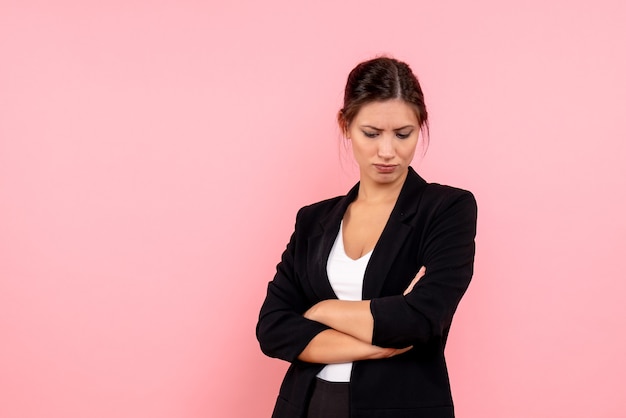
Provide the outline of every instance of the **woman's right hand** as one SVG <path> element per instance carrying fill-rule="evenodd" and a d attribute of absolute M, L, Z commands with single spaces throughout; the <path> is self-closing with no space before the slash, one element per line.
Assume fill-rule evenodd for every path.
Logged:
<path fill-rule="evenodd" d="M 390 358 L 404 353 L 410 350 L 412 346 L 400 349 L 392 348 L 385 348 L 369 344 L 351 336 L 332 329 L 328 329 L 321 332 L 314 337 L 299 355 L 298 359 L 306 362 L 324 364 L 343 363 L 362 360 L 369 360 Z"/>
<path fill-rule="evenodd" d="M 376 347 L 380 350 L 369 359 L 380 359 L 393 357 L 404 353 L 412 349 L 414 347 L 412 346 L 411 346 L 399 349 L 393 348 L 388 348 Z"/>
<path fill-rule="evenodd" d="M 414 278 L 409 285 L 405 290 L 402 295 L 406 295 L 410 292 L 411 292 L 417 282 L 425 275 L 426 271 L 426 267 L 422 266 Z"/>

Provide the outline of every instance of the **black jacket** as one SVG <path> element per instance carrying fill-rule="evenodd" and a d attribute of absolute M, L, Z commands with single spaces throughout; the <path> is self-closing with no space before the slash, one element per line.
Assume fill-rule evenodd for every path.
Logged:
<path fill-rule="evenodd" d="M 364 276 L 363 300 L 371 300 L 371 311 L 374 319 L 373 344 L 384 347 L 415 347 L 406 353 L 387 359 L 354 362 L 350 385 L 352 417 L 410 417 L 449 418 L 454 416 L 448 376 L 444 356 L 444 348 L 454 312 L 470 281 L 473 271 L 477 209 L 475 199 L 470 192 L 446 186 L 427 183 L 409 167 L 409 173 L 387 223 L 374 249 Z M 261 309 L 257 329 L 257 336 L 264 354 L 292 363 L 282 383 L 273 418 L 296 418 L 305 416 L 313 380 L 324 365 L 302 362 L 296 358 L 315 335 L 329 327 L 320 323 L 303 318 L 302 314 L 317 302 L 336 297 L 329 282 L 326 271 L 327 260 L 347 207 L 357 196 L 358 184 L 345 195 L 303 207 L 298 213 L 294 232 L 278 266 L 275 277 L 269 284 L 266 298 Z M 422 265 L 426 266 L 426 274 L 406 297 L 401 295 Z"/>

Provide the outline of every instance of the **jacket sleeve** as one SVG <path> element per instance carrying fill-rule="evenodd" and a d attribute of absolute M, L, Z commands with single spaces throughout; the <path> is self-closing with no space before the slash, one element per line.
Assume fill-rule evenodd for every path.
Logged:
<path fill-rule="evenodd" d="M 470 282 L 473 272 L 477 212 L 476 201 L 470 192 L 463 191 L 447 197 L 439 206 L 433 218 L 426 226 L 423 244 L 423 264 L 426 268 L 426 273 L 409 294 L 372 299 L 370 307 L 374 319 L 373 344 L 385 347 L 402 347 L 423 344 L 436 337 L 445 338 L 449 329 L 453 315 Z"/>
<path fill-rule="evenodd" d="M 302 232 L 300 227 L 303 209 L 301 209 L 296 218 L 296 227 L 278 265 L 274 279 L 269 283 L 265 300 L 261 308 L 256 330 L 256 335 L 263 353 L 269 356 L 292 362 L 296 361 L 298 356 L 313 338 L 320 332 L 329 328 L 321 323 L 304 318 L 303 314 L 312 304 L 300 285 L 300 279 L 296 271 L 296 254 L 306 254 L 306 250 L 298 247 L 306 244 L 306 237 L 301 239 Z"/>

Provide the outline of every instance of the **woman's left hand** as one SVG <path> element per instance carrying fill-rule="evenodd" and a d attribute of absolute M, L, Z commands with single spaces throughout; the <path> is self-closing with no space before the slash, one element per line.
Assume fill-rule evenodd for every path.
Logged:
<path fill-rule="evenodd" d="M 348 301 L 333 299 L 329 299 L 318 302 L 306 311 L 303 315 L 305 318 L 322 323 L 342 333 L 347 334 L 367 343 L 371 344 L 372 340 L 373 324 L 373 318 L 371 314 L 369 300 L 359 301 Z"/>
<path fill-rule="evenodd" d="M 414 278 L 409 285 L 405 290 L 402 295 L 406 295 L 413 290 L 414 287 L 421 278 L 425 275 L 426 271 L 426 267 L 422 266 Z"/>

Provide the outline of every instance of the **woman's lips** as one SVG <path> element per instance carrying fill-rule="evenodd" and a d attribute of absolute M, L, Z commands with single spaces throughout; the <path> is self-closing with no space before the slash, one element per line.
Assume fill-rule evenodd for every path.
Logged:
<path fill-rule="evenodd" d="M 374 165 L 374 166 L 379 173 L 391 173 L 396 169 L 397 165 L 376 164 L 375 164 Z"/>

